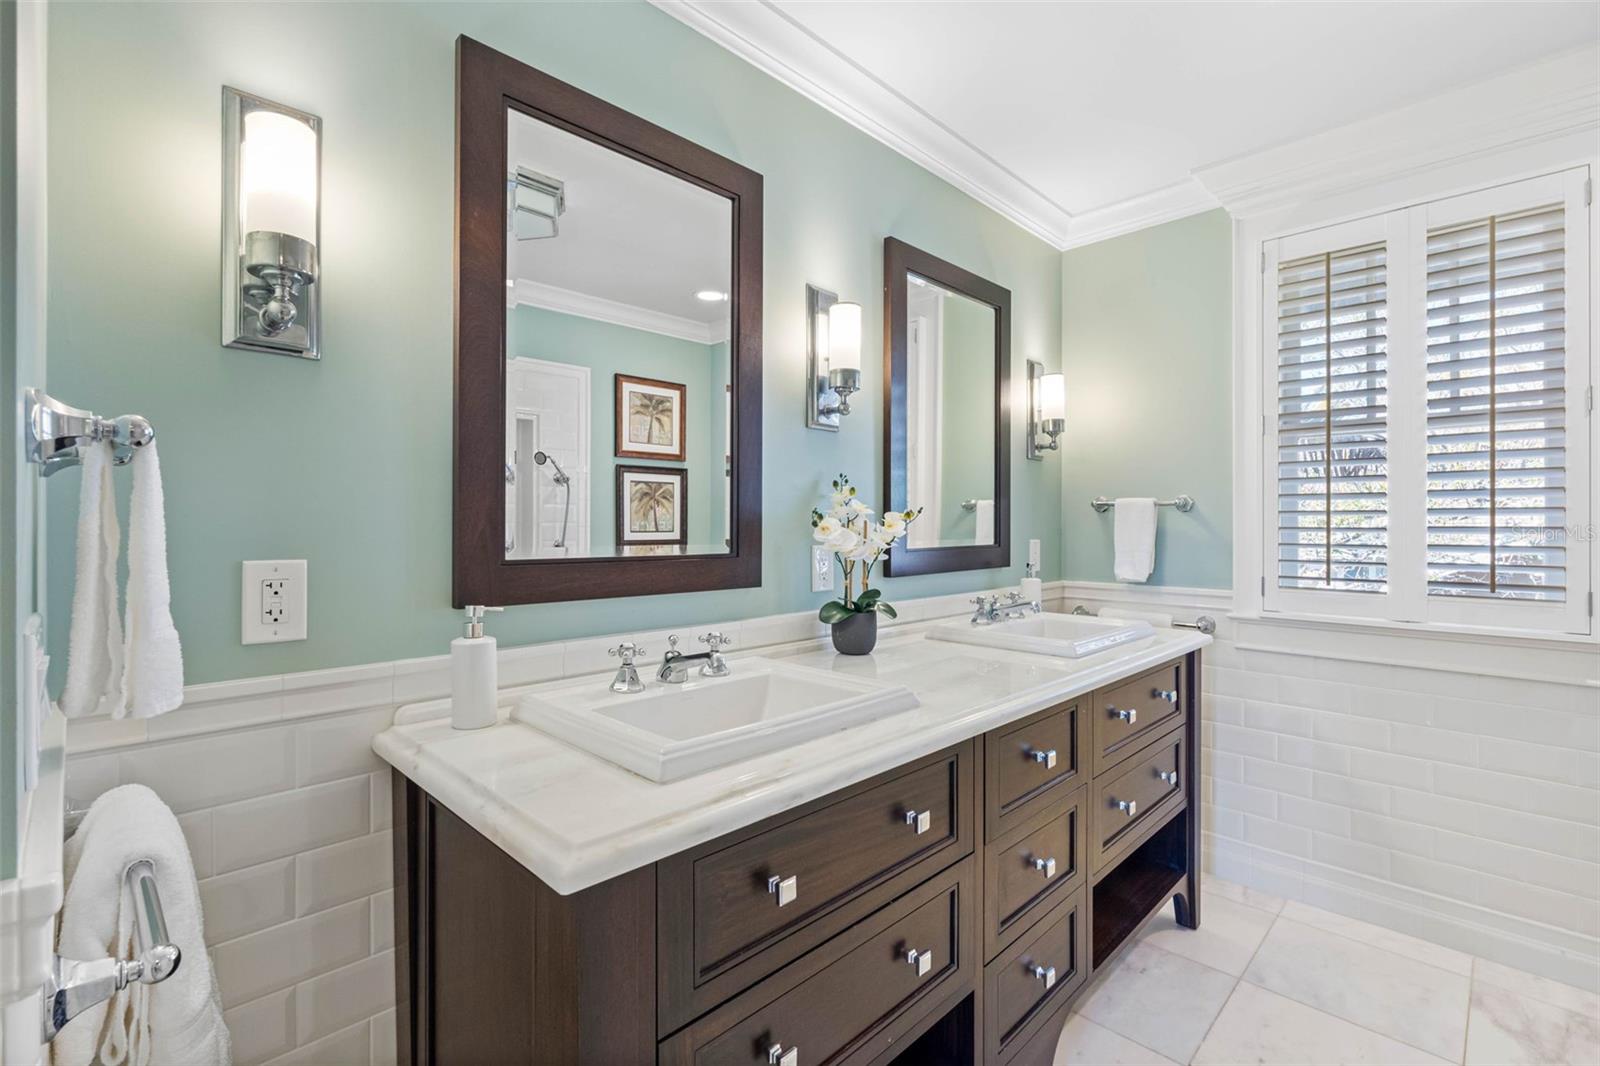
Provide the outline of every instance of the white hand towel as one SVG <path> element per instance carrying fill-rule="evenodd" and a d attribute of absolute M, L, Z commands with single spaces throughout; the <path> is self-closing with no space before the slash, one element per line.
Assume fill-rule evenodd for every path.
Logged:
<path fill-rule="evenodd" d="M 1127 582 L 1145 582 L 1153 571 L 1155 559 L 1155 543 L 1157 519 L 1157 506 L 1154 498 L 1119 498 L 1115 501 L 1114 534 L 1114 575 L 1117 580 Z"/>
<path fill-rule="evenodd" d="M 60 918 L 57 949 L 64 957 L 89 960 L 109 955 L 131 960 L 138 951 L 132 896 L 123 879 L 129 865 L 144 858 L 152 861 L 170 938 L 182 953 L 177 970 L 159 984 L 134 983 L 66 1025 L 51 1044 L 54 1066 L 87 1066 L 95 1062 L 133 1066 L 229 1066 L 232 1044 L 225 1024 L 214 972 L 205 946 L 199 893 L 187 843 L 174 815 L 152 790 L 140 785 L 124 785 L 98 798 L 63 852 L 68 885 Z"/>
<path fill-rule="evenodd" d="M 133 466 L 133 482 L 129 516 L 128 577 L 126 596 L 123 707 L 115 716 L 150 717 L 171 711 L 183 703 L 183 666 L 180 640 L 171 617 L 162 481 L 156 444 L 152 441 L 136 451 Z"/>
<path fill-rule="evenodd" d="M 974 545 L 991 545 L 995 543 L 994 520 L 994 501 L 990 499 L 980 499 L 975 501 L 975 522 Z"/>
<path fill-rule="evenodd" d="M 118 609 L 118 559 L 121 539 L 112 474 L 112 456 L 110 443 L 81 443 L 82 464 L 76 551 L 76 574 L 70 627 L 67 677 L 59 704 L 65 716 L 74 717 L 112 713 L 120 709 L 123 671 L 123 634 Z"/>

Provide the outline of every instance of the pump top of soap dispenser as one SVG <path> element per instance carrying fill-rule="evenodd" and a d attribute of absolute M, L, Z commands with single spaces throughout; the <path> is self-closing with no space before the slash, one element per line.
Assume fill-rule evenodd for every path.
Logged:
<path fill-rule="evenodd" d="M 476 639 L 484 636 L 484 616 L 486 612 L 502 612 L 504 607 L 489 607 L 478 605 L 470 605 L 465 608 L 467 619 L 464 628 L 467 639 Z"/>

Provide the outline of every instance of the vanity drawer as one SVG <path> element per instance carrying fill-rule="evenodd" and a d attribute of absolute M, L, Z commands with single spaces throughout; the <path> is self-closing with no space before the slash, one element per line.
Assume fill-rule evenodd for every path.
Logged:
<path fill-rule="evenodd" d="M 985 1062 L 997 1064 L 1027 1042 L 1037 1028 L 1055 1013 L 1055 1008 L 1076 993 L 1088 977 L 1085 893 L 1079 890 L 1025 934 L 985 968 Z"/>
<path fill-rule="evenodd" d="M 1086 847 L 1085 804 L 1086 789 L 1081 786 L 1015 828 L 1008 836 L 987 845 L 984 854 L 985 877 L 984 910 L 985 959 L 993 957 L 1041 914 L 1084 885 Z"/>
<path fill-rule="evenodd" d="M 986 782 L 985 839 L 991 841 L 1011 831 L 1087 777 L 1084 742 L 1088 696 L 993 730 L 985 736 Z"/>
<path fill-rule="evenodd" d="M 1161 732 L 1184 719 L 1184 683 L 1182 662 L 1171 663 L 1133 679 L 1095 693 L 1093 719 L 1094 774 L 1099 775 Z"/>
<path fill-rule="evenodd" d="M 971 859 L 941 874 L 843 933 L 767 981 L 661 1043 L 660 1061 L 666 1066 L 766 1066 L 792 1052 L 800 1065 L 866 1061 L 884 1052 L 926 1012 L 962 984 L 975 984 L 978 970 L 973 951 L 974 868 Z"/>
<path fill-rule="evenodd" d="M 1095 780 L 1092 787 L 1091 816 L 1093 827 L 1090 848 L 1090 867 L 1096 873 L 1138 842 L 1184 801 L 1186 743 L 1185 730 L 1179 728 L 1160 738 L 1108 774 Z"/>
<path fill-rule="evenodd" d="M 660 1032 L 665 1033 L 748 987 L 973 850 L 974 743 L 967 743 L 659 863 Z"/>

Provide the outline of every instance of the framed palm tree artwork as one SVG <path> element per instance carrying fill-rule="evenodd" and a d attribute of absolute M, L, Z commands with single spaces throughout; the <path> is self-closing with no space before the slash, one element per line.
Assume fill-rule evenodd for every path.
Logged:
<path fill-rule="evenodd" d="M 686 388 L 684 384 L 619 374 L 614 375 L 616 407 L 616 438 L 615 457 L 683 461 L 686 457 L 685 438 L 685 410 Z"/>
<path fill-rule="evenodd" d="M 616 469 L 616 487 L 617 545 L 624 549 L 641 545 L 685 545 L 687 541 L 687 470 L 674 468 L 618 465 Z"/>

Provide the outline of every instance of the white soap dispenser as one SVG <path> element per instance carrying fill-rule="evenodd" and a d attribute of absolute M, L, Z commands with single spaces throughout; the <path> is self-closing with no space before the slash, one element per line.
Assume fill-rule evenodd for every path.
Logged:
<path fill-rule="evenodd" d="M 1042 580 L 1037 576 L 1038 568 L 1034 563 L 1028 562 L 1026 569 L 1026 575 L 1020 583 L 1020 591 L 1023 601 L 1030 604 L 1037 603 L 1042 605 Z"/>
<path fill-rule="evenodd" d="M 484 635 L 483 617 L 486 612 L 499 612 L 504 608 L 473 605 L 466 608 L 465 635 L 451 642 L 452 704 L 452 726 L 457 729 L 476 729 L 494 725 L 497 720 L 497 647 L 495 639 Z"/>

